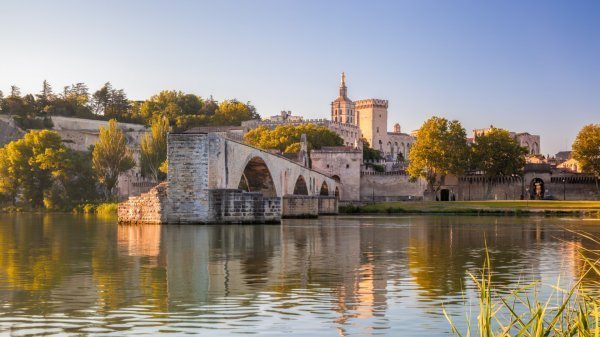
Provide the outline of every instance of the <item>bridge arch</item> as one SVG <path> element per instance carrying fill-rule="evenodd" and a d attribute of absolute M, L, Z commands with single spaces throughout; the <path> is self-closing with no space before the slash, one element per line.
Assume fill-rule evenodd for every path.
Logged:
<path fill-rule="evenodd" d="M 302 175 L 299 175 L 295 182 L 293 194 L 296 195 L 309 195 L 309 190 L 306 181 Z"/>
<path fill-rule="evenodd" d="M 319 195 L 324 196 L 328 196 L 329 194 L 329 188 L 326 182 L 327 181 L 323 181 L 323 183 L 321 185 Z"/>
<path fill-rule="evenodd" d="M 276 187 L 271 173 L 265 161 L 259 156 L 254 156 L 247 161 L 245 165 L 239 180 L 238 188 L 250 192 L 260 192 L 266 197 L 277 197 L 277 192 Z"/>

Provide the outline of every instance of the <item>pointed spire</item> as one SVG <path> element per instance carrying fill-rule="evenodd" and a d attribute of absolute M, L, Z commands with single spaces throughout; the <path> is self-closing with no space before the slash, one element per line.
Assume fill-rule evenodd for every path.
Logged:
<path fill-rule="evenodd" d="M 341 82 L 339 90 L 339 95 L 340 97 L 347 98 L 347 90 L 345 82 L 345 74 L 346 73 L 342 72 L 341 77 Z"/>

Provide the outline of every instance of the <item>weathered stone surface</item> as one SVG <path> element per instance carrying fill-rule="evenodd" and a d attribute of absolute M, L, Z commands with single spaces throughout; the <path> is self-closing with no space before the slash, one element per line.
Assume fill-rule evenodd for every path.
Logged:
<path fill-rule="evenodd" d="M 318 217 L 319 211 L 319 196 L 309 196 L 289 195 L 285 195 L 282 199 L 282 218 L 314 218 Z"/>
<path fill-rule="evenodd" d="M 245 192 L 235 189 L 214 189 L 209 191 L 209 216 L 212 222 L 221 223 L 279 223 L 281 218 L 281 200 L 279 197 L 269 198 L 264 197 L 261 193 Z"/>
<path fill-rule="evenodd" d="M 338 201 L 336 197 L 328 196 L 319 196 L 318 199 L 318 214 L 321 215 L 332 215 L 337 214 L 339 213 L 338 208 Z"/>
<path fill-rule="evenodd" d="M 167 194 L 167 183 L 161 183 L 153 188 L 148 192 L 135 197 L 131 197 L 126 201 L 119 204 L 118 211 L 118 218 L 120 223 L 129 223 L 133 224 L 138 223 L 164 223 L 166 219 L 165 209 Z"/>

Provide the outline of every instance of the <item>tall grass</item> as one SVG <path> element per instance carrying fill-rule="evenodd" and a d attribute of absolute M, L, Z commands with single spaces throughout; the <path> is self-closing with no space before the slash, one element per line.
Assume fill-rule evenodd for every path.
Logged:
<path fill-rule="evenodd" d="M 559 277 L 555 286 L 549 286 L 552 291 L 545 301 L 540 298 L 540 282 L 534 282 L 518 287 L 507 294 L 502 294 L 496 289 L 492 279 L 492 273 L 489 253 L 486 246 L 486 258 L 480 275 L 469 274 L 476 287 L 479 297 L 478 313 L 475 328 L 471 313 L 467 313 L 466 326 L 461 332 L 446 310 L 443 311 L 455 336 L 504 337 L 528 337 L 571 336 L 600 337 L 600 299 L 596 288 L 600 286 L 597 282 L 593 283 L 593 288 L 586 288 L 582 281 L 587 276 L 600 276 L 600 251 L 585 249 L 579 252 L 580 257 L 585 265 L 581 276 L 567 289 L 562 289 Z M 597 239 L 581 234 L 599 245 L 600 243 Z"/>

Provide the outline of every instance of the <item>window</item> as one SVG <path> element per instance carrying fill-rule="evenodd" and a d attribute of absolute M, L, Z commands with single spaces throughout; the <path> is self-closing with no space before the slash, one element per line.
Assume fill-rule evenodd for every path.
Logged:
<path fill-rule="evenodd" d="M 379 133 L 379 127 L 377 127 L 376 132 Z"/>
<path fill-rule="evenodd" d="M 348 164 L 346 164 L 346 168 L 349 168 L 351 166 Z"/>
<path fill-rule="evenodd" d="M 331 167 L 329 166 L 331 165 L 327 164 L 327 168 Z"/>

